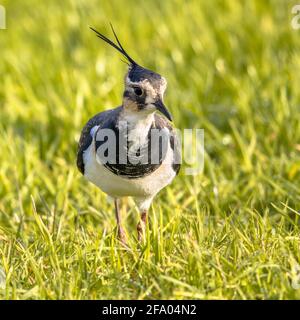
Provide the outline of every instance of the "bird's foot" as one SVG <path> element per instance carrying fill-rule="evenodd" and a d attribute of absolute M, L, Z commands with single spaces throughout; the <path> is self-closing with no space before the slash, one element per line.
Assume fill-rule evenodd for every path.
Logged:
<path fill-rule="evenodd" d="M 147 222 L 147 213 L 145 210 L 143 213 L 142 211 L 141 219 L 137 226 L 138 240 L 140 242 L 144 239 L 145 239 L 146 228 Z"/>
<path fill-rule="evenodd" d="M 140 221 L 137 226 L 138 241 L 141 242 L 145 239 L 146 233 L 146 225 L 144 221 Z"/>
<path fill-rule="evenodd" d="M 118 230 L 118 238 L 121 243 L 126 246 L 127 246 L 127 240 L 125 232 L 123 228 L 121 227 L 119 227 Z"/>

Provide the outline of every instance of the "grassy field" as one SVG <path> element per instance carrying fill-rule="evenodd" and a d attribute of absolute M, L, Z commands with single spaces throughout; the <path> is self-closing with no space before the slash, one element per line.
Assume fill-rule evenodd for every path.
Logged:
<path fill-rule="evenodd" d="M 6 7 L 7 29 L 0 32 L 0 299 L 180 299 L 184 298 L 223 299 L 300 299 L 300 294 L 300 203 L 300 32 L 291 28 L 291 9 L 297 1 L 133 1 L 70 0 L 66 1 L 7 0 L 0 3 Z M 151 209 L 151 229 L 143 246 L 138 246 L 135 229 L 139 215 L 131 200 L 127 200 L 127 214 L 123 211 L 131 247 L 127 251 L 117 242 L 113 205 L 102 192 L 85 180 L 76 169 L 76 147 L 82 126 L 94 113 L 120 105 L 126 66 L 120 60 L 120 55 L 96 38 L 88 27 L 93 26 L 110 36 L 109 22 L 113 23 L 126 49 L 138 62 L 163 74 L 169 82 L 165 102 L 173 114 L 177 128 L 203 128 L 205 132 L 205 159 L 204 172 L 197 176 L 179 175 L 170 186 L 159 194 Z"/>

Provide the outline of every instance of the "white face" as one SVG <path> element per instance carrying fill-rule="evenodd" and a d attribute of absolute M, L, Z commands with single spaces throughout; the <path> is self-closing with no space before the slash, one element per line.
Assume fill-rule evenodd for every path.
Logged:
<path fill-rule="evenodd" d="M 125 88 L 124 97 L 128 102 L 132 104 L 136 104 L 140 109 L 155 110 L 153 103 L 159 99 L 163 100 L 164 93 L 166 89 L 167 85 L 166 79 L 162 77 L 160 81 L 153 84 L 147 79 L 138 82 L 134 82 L 130 80 L 128 76 L 126 76 L 125 81 Z"/>

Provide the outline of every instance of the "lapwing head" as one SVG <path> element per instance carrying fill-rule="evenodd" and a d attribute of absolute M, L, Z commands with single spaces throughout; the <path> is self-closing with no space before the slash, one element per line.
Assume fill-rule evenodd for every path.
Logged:
<path fill-rule="evenodd" d="M 123 96 L 123 107 L 134 112 L 138 112 L 146 115 L 147 114 L 152 113 L 158 110 L 172 122 L 172 116 L 166 107 L 163 102 L 163 97 L 168 83 L 164 77 L 157 73 L 141 66 L 132 59 L 124 49 L 119 40 L 111 24 L 111 28 L 117 43 L 114 42 L 94 29 L 90 28 L 97 34 L 98 37 L 106 42 L 120 52 L 126 59 L 129 66 L 128 71 L 125 76 L 125 88 Z"/>

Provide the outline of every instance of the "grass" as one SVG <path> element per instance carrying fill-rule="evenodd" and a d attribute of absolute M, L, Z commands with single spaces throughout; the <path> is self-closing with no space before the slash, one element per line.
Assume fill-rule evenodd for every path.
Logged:
<path fill-rule="evenodd" d="M 142 1 L 116 1 L 76 0 L 43 2 L 37 1 L 2 1 L 7 13 L 7 30 L 0 30 L 0 151 L 0 299 L 170 299 L 195 298 L 212 299 L 300 299 L 300 289 L 296 289 L 300 261 L 299 206 L 300 194 L 300 91 L 300 32 L 291 28 L 291 8 L 297 1 Z M 82 126 L 94 113 L 120 105 L 126 66 L 120 61 L 120 55 L 98 40 L 87 26 L 94 26 L 108 35 L 111 21 L 128 51 L 138 62 L 163 74 L 169 81 L 165 99 L 179 128 L 203 128 L 205 132 L 205 164 L 203 173 L 193 177 L 184 175 L 184 169 L 171 186 L 161 192 L 154 203 L 150 213 L 152 226 L 142 247 L 137 245 L 135 228 L 139 215 L 129 198 L 127 202 L 128 211 L 123 213 L 130 241 L 130 249 L 126 250 L 117 242 L 113 206 L 103 193 L 82 178 L 75 165 L 77 143 Z"/>

